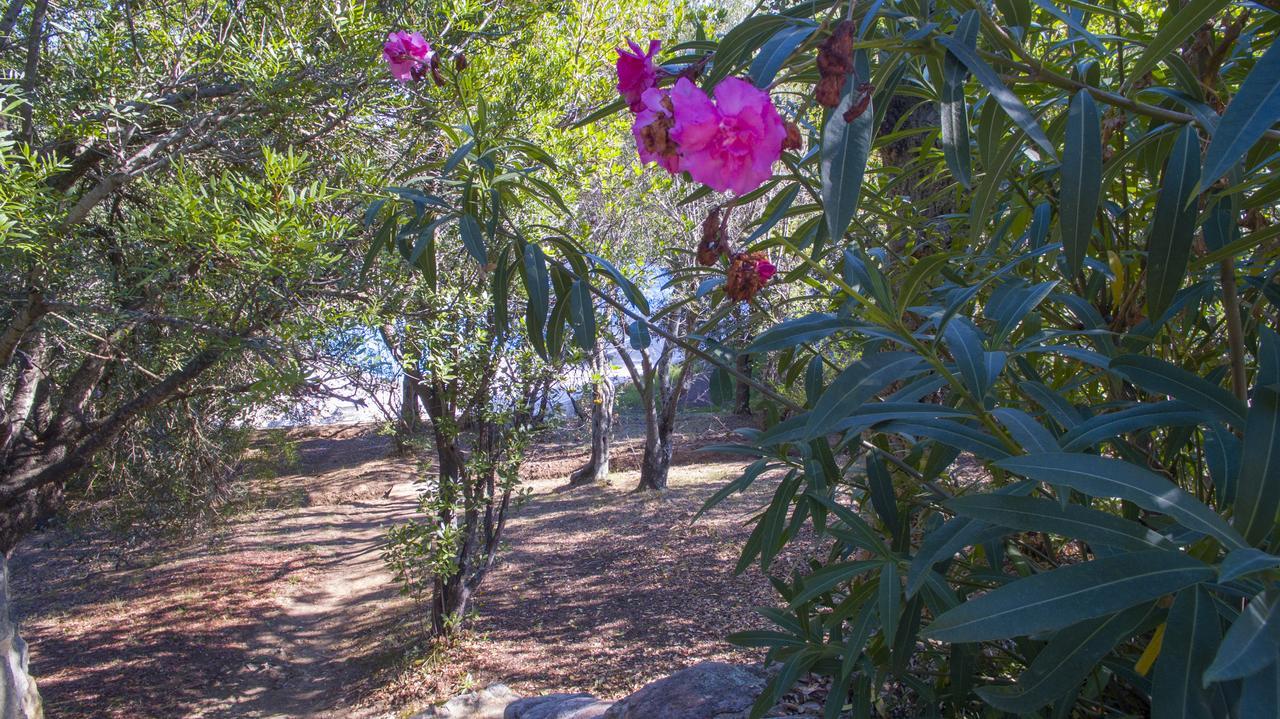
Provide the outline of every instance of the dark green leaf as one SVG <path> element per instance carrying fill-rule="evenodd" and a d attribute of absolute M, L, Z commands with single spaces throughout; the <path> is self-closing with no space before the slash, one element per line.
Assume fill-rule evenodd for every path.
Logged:
<path fill-rule="evenodd" d="M 947 52 L 944 59 L 940 96 L 941 134 L 945 160 L 952 173 L 964 187 L 971 188 L 971 156 L 968 111 L 964 85 L 968 73 L 964 65 L 954 54 Z M 953 36 L 955 41 L 962 44 L 971 51 L 975 50 L 978 25 L 978 11 L 970 10 L 961 17 Z"/>
<path fill-rule="evenodd" d="M 786 320 L 770 328 L 758 336 L 747 349 L 747 353 L 759 353 L 783 349 L 800 344 L 816 341 L 839 331 L 852 329 L 858 325 L 850 318 L 827 313 L 813 313 L 800 317 Z"/>
<path fill-rule="evenodd" d="M 1207 148 L 1202 186 L 1208 186 L 1227 173 L 1280 117 L 1280 45 L 1272 42 L 1254 66 L 1227 107 Z"/>
<path fill-rule="evenodd" d="M 988 686 L 975 690 L 986 702 L 999 709 L 1021 715 L 1031 715 L 1039 708 L 1075 690 L 1086 677 L 1096 669 L 1098 663 L 1120 643 L 1136 633 L 1152 611 L 1152 605 L 1135 606 L 1113 615 L 1089 620 L 1062 630 L 1038 653 L 1030 666 L 1019 678 L 1015 686 Z"/>
<path fill-rule="evenodd" d="M 1224 637 L 1210 666 L 1204 671 L 1203 685 L 1250 676 L 1276 662 L 1280 654 L 1280 592 L 1273 590 L 1254 596 L 1239 617 L 1231 626 Z"/>
<path fill-rule="evenodd" d="M 829 112 L 822 134 L 821 163 L 821 190 L 830 238 L 837 240 L 842 238 L 856 212 L 874 131 L 874 109 L 869 107 L 850 123 L 844 120 L 844 114 L 858 98 L 858 91 L 851 80 L 845 85 L 839 107 Z"/>
<path fill-rule="evenodd" d="M 1270 385 L 1255 388 L 1244 437 L 1242 462 L 1236 486 L 1235 515 L 1232 521 L 1250 543 L 1256 544 L 1265 540 L 1271 533 L 1280 507 L 1280 386 Z"/>
<path fill-rule="evenodd" d="M 1048 158 L 1056 157 L 1056 151 L 1036 119 L 1022 102 L 1000 79 L 993 69 L 973 51 L 955 38 L 943 36 L 938 38 L 938 42 L 962 62 L 987 89 L 1014 122 L 1038 145 L 1044 150 Z"/>
<path fill-rule="evenodd" d="M 1148 315 L 1153 318 L 1159 317 L 1168 308 L 1185 277 L 1196 225 L 1198 207 L 1191 199 L 1196 191 L 1200 177 L 1199 137 L 1194 127 L 1187 124 L 1179 134 L 1168 159 L 1147 241 L 1147 267 L 1146 282 Z"/>
<path fill-rule="evenodd" d="M 595 310 L 589 288 L 582 279 L 575 279 L 570 292 L 569 321 L 574 331 L 574 339 L 576 344 L 585 351 L 594 350 L 596 339 Z"/>
<path fill-rule="evenodd" d="M 488 258 L 480 227 L 476 218 L 470 214 L 464 214 L 459 219 L 459 231 L 465 248 L 482 267 L 488 265 Z"/>
<path fill-rule="evenodd" d="M 804 578 L 803 590 L 791 599 L 791 606 L 795 608 L 813 599 L 882 565 L 882 560 L 864 560 L 862 561 L 844 562 L 825 566 Z"/>
<path fill-rule="evenodd" d="M 1098 415 L 1078 424 L 1060 438 L 1062 449 L 1068 451 L 1079 451 L 1125 433 L 1157 427 L 1192 426 L 1209 422 L 1209 417 L 1193 405 L 1180 401 L 1175 400 L 1141 404 L 1116 412 Z"/>
<path fill-rule="evenodd" d="M 940 641 L 969 642 L 1003 639 L 1059 629 L 1136 606 L 1193 585 L 1214 580 L 1214 569 L 1193 558 L 1175 551 L 1151 550 L 1124 553 L 1029 576 L 972 599 L 941 615 L 925 629 L 924 635 Z"/>
<path fill-rule="evenodd" d="M 787 27 L 780 29 L 764 44 L 751 64 L 749 74 L 754 84 L 760 88 L 766 88 L 772 83 L 777 73 L 800 45 L 816 30 L 815 26 L 807 24 Z"/>
<path fill-rule="evenodd" d="M 1089 92 L 1081 90 L 1072 99 L 1066 122 L 1066 136 L 1061 168 L 1060 223 L 1065 256 L 1072 276 L 1079 272 L 1086 255 L 1099 205 L 1102 175 L 1101 123 L 1095 102 Z"/>
<path fill-rule="evenodd" d="M 1137 465 L 1117 459 L 1093 455 L 1064 453 L 1042 453 L 1008 458 L 995 463 L 1001 468 L 1028 478 L 1053 484 L 1061 484 L 1093 497 L 1113 497 L 1128 500 L 1147 510 L 1164 513 L 1189 529 L 1216 537 L 1229 546 L 1237 548 L 1247 546 L 1239 535 L 1215 512 L 1165 478 Z"/>
<path fill-rule="evenodd" d="M 806 426 L 808 438 L 820 436 L 832 431 L 835 424 L 854 412 L 888 384 L 904 379 L 919 369 L 923 362 L 917 355 L 905 352 L 887 352 L 873 354 L 855 362 L 838 375 L 827 387 L 809 414 Z"/>
<path fill-rule="evenodd" d="M 1239 428 L 1245 427 L 1246 406 L 1225 389 L 1170 363 L 1151 357 L 1136 355 L 1123 355 L 1112 360 L 1110 364 L 1111 369 L 1148 392 L 1168 395 L 1200 408 Z"/>
<path fill-rule="evenodd" d="M 1151 695 L 1153 716 L 1172 719 L 1213 719 L 1214 715 L 1208 693 L 1202 687 L 1201 676 L 1212 660 L 1215 648 L 1221 639 L 1221 626 L 1212 596 L 1202 585 L 1183 590 L 1177 596 L 1168 616 L 1160 653 L 1155 665 Z"/>
<path fill-rule="evenodd" d="M 1131 551 L 1173 548 L 1169 540 L 1142 525 L 1112 514 L 1075 504 L 1062 505 L 1058 502 L 1022 496 L 986 494 L 955 498 L 946 502 L 946 506 L 958 514 L 991 524 L 1026 531 L 1041 531 L 1100 545 Z"/>

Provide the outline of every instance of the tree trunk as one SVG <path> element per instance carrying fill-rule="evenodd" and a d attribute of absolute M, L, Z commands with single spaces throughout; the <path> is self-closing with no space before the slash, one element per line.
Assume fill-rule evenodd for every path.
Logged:
<path fill-rule="evenodd" d="M 604 360 L 604 352 L 600 351 L 593 362 L 596 373 L 595 381 L 592 387 L 593 400 L 590 413 L 591 429 L 591 454 L 587 463 L 569 476 L 569 487 L 576 487 L 603 482 L 607 479 L 610 469 L 610 458 L 614 408 L 616 391 L 611 379 L 606 375 L 608 362 Z"/>
<path fill-rule="evenodd" d="M 740 416 L 752 416 L 751 403 L 751 386 L 740 378 L 737 382 L 734 413 Z M 751 355 L 743 353 L 738 355 L 736 363 L 738 371 L 748 378 L 752 376 L 753 364 Z"/>
<path fill-rule="evenodd" d="M 417 393 L 414 386 L 417 381 L 407 373 L 403 373 L 401 383 L 401 396 L 400 419 L 394 439 L 397 451 L 401 453 L 407 452 L 410 448 L 410 440 L 422 432 L 422 422 Z"/>
<path fill-rule="evenodd" d="M 5 719 L 41 719 L 43 715 L 40 698 L 34 681 L 28 673 L 27 645 L 17 633 L 16 628 L 10 617 L 10 602 L 8 588 L 8 567 L 6 554 L 0 552 L 0 715 Z"/>
<path fill-rule="evenodd" d="M 668 486 L 669 471 L 674 448 L 669 431 L 664 437 L 661 433 L 657 433 L 652 437 L 646 437 L 639 484 L 637 491 L 645 490 L 658 491 L 666 490 Z"/>

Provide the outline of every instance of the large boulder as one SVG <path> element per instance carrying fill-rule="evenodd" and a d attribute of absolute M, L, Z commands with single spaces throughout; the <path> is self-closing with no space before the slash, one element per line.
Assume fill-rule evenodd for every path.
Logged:
<path fill-rule="evenodd" d="M 503 719 L 598 719 L 604 715 L 611 705 L 587 694 L 554 694 L 523 699 L 509 705 L 506 709 Z"/>
<path fill-rule="evenodd" d="M 455 697 L 441 705 L 413 715 L 412 719 L 503 719 L 504 713 L 508 706 L 520 698 L 503 684 L 495 684 L 484 689 Z"/>
<path fill-rule="evenodd" d="M 627 697 L 615 703 L 604 715 L 604 719 L 747 719 L 752 706 L 768 682 L 768 674 L 763 668 L 742 666 L 718 662 L 703 662 L 651 683 Z"/>

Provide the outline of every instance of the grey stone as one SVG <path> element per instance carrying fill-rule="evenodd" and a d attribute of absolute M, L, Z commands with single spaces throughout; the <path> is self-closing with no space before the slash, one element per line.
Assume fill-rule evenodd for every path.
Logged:
<path fill-rule="evenodd" d="M 495 684 L 481 690 L 457 696 L 441 705 L 413 715 L 412 719 L 502 719 L 506 708 L 520 698 L 503 684 Z"/>
<path fill-rule="evenodd" d="M 703 662 L 651 683 L 629 696 L 617 702 L 604 714 L 604 719 L 746 719 L 754 702 L 767 684 L 769 674 L 761 667 L 747 667 L 719 662 Z"/>
<path fill-rule="evenodd" d="M 598 700 L 589 694 L 579 693 L 577 694 L 554 694 L 523 699 L 509 705 L 504 714 L 504 719 L 600 719 L 612 704 Z"/>

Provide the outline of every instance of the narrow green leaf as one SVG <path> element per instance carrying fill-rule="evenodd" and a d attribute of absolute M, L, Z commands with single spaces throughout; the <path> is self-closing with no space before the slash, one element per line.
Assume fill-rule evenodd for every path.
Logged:
<path fill-rule="evenodd" d="M 720 81 L 735 71 L 759 48 L 779 30 L 794 26 L 796 19 L 776 15 L 757 15 L 747 19 L 733 27 L 718 43 L 713 58 L 713 63 L 706 74 L 705 86 L 709 88 L 715 87 Z"/>
<path fill-rule="evenodd" d="M 1228 4 L 1230 0 L 1193 0 L 1187 3 L 1170 18 L 1163 23 L 1143 53 L 1132 67 L 1126 69 L 1126 75 L 1132 80 L 1125 84 L 1132 87 L 1134 82 L 1140 80 L 1162 60 L 1177 50 L 1179 46 L 1219 11 Z"/>
<path fill-rule="evenodd" d="M 1137 465 L 1122 460 L 1085 454 L 1050 452 L 1008 458 L 995 463 L 1001 468 L 1028 478 L 1053 484 L 1065 485 L 1090 496 L 1126 499 L 1145 509 L 1166 514 L 1185 527 L 1218 538 L 1230 547 L 1239 548 L 1247 546 L 1242 538 L 1217 513 L 1165 478 Z"/>
<path fill-rule="evenodd" d="M 1242 462 L 1236 486 L 1235 515 L 1232 521 L 1250 543 L 1257 544 L 1263 541 L 1271 534 L 1280 506 L 1280 386 L 1270 385 L 1255 388 L 1244 437 Z"/>
<path fill-rule="evenodd" d="M 1096 617 L 1112 614 L 1197 584 L 1214 580 L 1215 572 L 1202 562 L 1179 552 L 1160 550 L 1125 553 L 1057 569 L 1018 580 L 970 600 L 939 616 L 923 631 L 927 637 L 946 642 L 972 642 L 1003 639 L 1059 629 Z"/>
<path fill-rule="evenodd" d="M 1198 134 L 1193 126 L 1187 125 L 1179 134 L 1168 159 L 1152 222 L 1147 236 L 1147 265 L 1146 280 L 1148 317 L 1159 318 L 1169 306 L 1181 285 L 1186 273 L 1195 230 L 1198 208 L 1192 200 L 1200 179 L 1200 158 Z"/>
<path fill-rule="evenodd" d="M 806 427 L 809 437 L 816 437 L 830 432 L 836 423 L 854 412 L 888 384 L 905 378 L 920 368 L 923 362 L 916 354 L 904 352 L 887 352 L 873 354 L 855 362 L 838 375 L 822 393 L 809 415 Z"/>
<path fill-rule="evenodd" d="M 1015 686 L 987 686 L 975 690 L 986 702 L 999 709 L 1021 715 L 1030 715 L 1043 706 L 1076 690 L 1079 685 L 1116 646 L 1136 633 L 1152 611 L 1152 604 L 1143 604 L 1112 615 L 1089 620 L 1062 630 L 1038 653 L 1030 666 L 1019 678 Z"/>
<path fill-rule="evenodd" d="M 1245 405 L 1227 390 L 1181 368 L 1157 358 L 1135 355 L 1123 355 L 1113 359 L 1110 364 L 1111 369 L 1148 392 L 1167 395 L 1199 408 L 1238 428 L 1244 428 L 1247 409 Z"/>
<path fill-rule="evenodd" d="M 1280 47 L 1275 43 L 1271 43 L 1245 79 L 1237 93 L 1231 100 L 1218 124 L 1206 152 L 1205 169 L 1201 184 L 1206 187 L 1227 173 L 1280 117 Z"/>
<path fill-rule="evenodd" d="M 1219 567 L 1219 581 L 1223 583 L 1229 582 L 1240 577 L 1280 566 L 1280 557 L 1254 548 L 1232 550 L 1223 560 Z"/>
<path fill-rule="evenodd" d="M 959 515 L 996 525 L 1024 531 L 1041 531 L 1126 551 L 1141 551 L 1153 549 L 1173 549 L 1172 545 L 1166 538 L 1142 525 L 1112 514 L 1075 504 L 1062 505 L 1058 502 L 1029 497 L 985 494 L 955 498 L 945 502 L 947 506 Z"/>
<path fill-rule="evenodd" d="M 821 179 L 821 192 L 830 237 L 836 240 L 842 238 L 856 212 L 861 192 L 861 188 L 874 133 L 874 111 L 871 106 L 851 122 L 846 122 L 843 116 L 858 98 L 858 91 L 851 80 L 845 85 L 839 106 L 828 113 L 822 136 L 820 175 Z"/>
<path fill-rule="evenodd" d="M 1280 592 L 1271 590 L 1253 597 L 1245 609 L 1228 630 L 1217 651 L 1212 663 L 1204 672 L 1202 685 L 1246 677 L 1255 673 L 1276 662 L 1280 654 Z"/>
<path fill-rule="evenodd" d="M 588 287 L 582 279 L 574 279 L 570 293 L 569 320 L 573 328 L 575 342 L 583 351 L 590 351 L 595 348 L 596 337 L 595 310 L 590 291 Z"/>
<path fill-rule="evenodd" d="M 863 561 L 843 562 L 825 566 L 804 578 L 804 589 L 793 598 L 790 603 L 792 608 L 796 608 L 813 599 L 882 565 L 882 560 L 861 560 Z"/>
<path fill-rule="evenodd" d="M 1036 119 L 1018 97 L 1000 79 L 993 69 L 973 51 L 956 38 L 944 36 L 939 36 L 937 41 L 962 62 L 987 89 L 1008 115 L 1033 141 L 1043 149 L 1049 159 L 1056 157 L 1056 150 Z"/>
<path fill-rule="evenodd" d="M 459 231 L 465 248 L 482 267 L 488 265 L 487 253 L 482 236 L 481 228 L 476 218 L 470 214 L 464 214 L 459 219 Z"/>
<path fill-rule="evenodd" d="M 1154 668 L 1151 696 L 1153 717 L 1173 719 L 1213 719 L 1214 715 L 1209 695 L 1204 689 L 1200 678 L 1212 660 L 1215 649 L 1221 638 L 1221 626 L 1212 596 L 1202 585 L 1183 590 L 1177 596 L 1168 616 L 1160 653 Z"/>
<path fill-rule="evenodd" d="M 970 138 L 968 112 L 965 91 L 966 67 L 954 54 L 947 52 L 943 60 L 942 85 L 939 94 L 940 101 L 941 135 L 945 161 L 954 176 L 966 188 L 972 188 Z M 971 51 L 975 49 L 978 26 L 978 11 L 970 10 L 961 17 L 953 37 Z"/>
<path fill-rule="evenodd" d="M 1082 89 L 1071 101 L 1066 123 L 1066 135 L 1061 169 L 1060 224 L 1065 255 L 1071 275 L 1079 273 L 1088 248 L 1100 200 L 1102 172 L 1101 124 L 1096 105 L 1091 95 Z"/>
<path fill-rule="evenodd" d="M 1209 416 L 1193 405 L 1180 401 L 1175 400 L 1162 402 L 1144 403 L 1115 412 L 1098 415 L 1078 424 L 1060 438 L 1062 449 L 1069 451 L 1080 451 L 1104 441 L 1130 432 L 1158 427 L 1185 426 L 1195 426 L 1209 421 Z"/>
<path fill-rule="evenodd" d="M 749 75 L 756 87 L 765 88 L 771 84 L 779 71 L 794 52 L 816 29 L 814 25 L 807 24 L 781 28 L 763 45 L 750 66 Z"/>
<path fill-rule="evenodd" d="M 854 328 L 858 325 L 852 318 L 826 313 L 814 313 L 800 317 L 786 320 L 770 328 L 759 335 L 746 350 L 750 354 L 773 351 L 819 340 L 837 332 Z"/>

